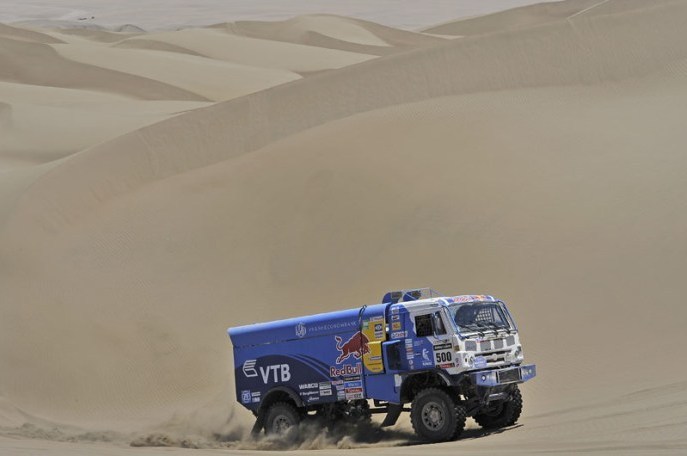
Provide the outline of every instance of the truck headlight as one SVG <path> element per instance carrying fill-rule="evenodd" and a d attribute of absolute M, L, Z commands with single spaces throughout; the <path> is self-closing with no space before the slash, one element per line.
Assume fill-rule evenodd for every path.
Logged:
<path fill-rule="evenodd" d="M 514 354 L 514 358 L 520 360 L 524 358 L 523 352 L 521 346 L 517 346 L 517 347 Z"/>
<path fill-rule="evenodd" d="M 474 367 L 474 357 L 471 355 L 465 357 L 465 362 L 466 366 L 470 368 Z"/>

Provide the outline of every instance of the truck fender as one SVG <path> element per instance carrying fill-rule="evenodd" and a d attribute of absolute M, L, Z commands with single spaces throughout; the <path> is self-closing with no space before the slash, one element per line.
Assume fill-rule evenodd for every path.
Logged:
<path fill-rule="evenodd" d="M 294 402 L 297 407 L 302 407 L 304 404 L 300 396 L 292 389 L 288 387 L 284 386 L 278 386 L 271 389 L 264 395 L 259 408 L 261 412 L 267 407 L 269 407 L 272 403 L 285 400 L 287 397 Z"/>
<path fill-rule="evenodd" d="M 432 387 L 452 387 L 452 382 L 450 376 L 444 371 L 440 369 L 435 369 L 431 370 L 427 370 L 414 372 L 406 376 L 403 381 L 401 388 L 401 397 L 404 402 L 410 402 L 418 388 Z"/>
<path fill-rule="evenodd" d="M 263 397 L 258 408 L 257 412 L 254 412 L 256 416 L 256 421 L 251 432 L 254 436 L 259 434 L 262 430 L 264 428 L 267 411 L 272 404 L 279 402 L 293 401 L 298 408 L 303 407 L 304 403 L 298 394 L 291 388 L 284 386 L 277 386 L 268 391 Z"/>
<path fill-rule="evenodd" d="M 441 370 L 437 370 L 436 372 L 442 379 L 446 385 L 447 386 L 451 386 L 452 384 L 452 382 L 450 377 L 445 371 Z"/>

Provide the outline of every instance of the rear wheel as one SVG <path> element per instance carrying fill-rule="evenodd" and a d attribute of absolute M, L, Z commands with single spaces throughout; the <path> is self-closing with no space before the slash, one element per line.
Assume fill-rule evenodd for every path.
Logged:
<path fill-rule="evenodd" d="M 425 440 L 432 442 L 439 442 L 451 440 L 459 436 L 464 427 L 466 416 L 464 407 L 460 405 L 445 391 L 435 388 L 427 388 L 417 394 L 412 404 L 411 411 L 411 421 L 416 434 Z"/>
<path fill-rule="evenodd" d="M 274 434 L 284 434 L 287 432 L 293 427 L 298 425 L 301 419 L 301 417 L 296 408 L 292 404 L 283 402 L 276 402 L 270 406 L 266 412 L 265 419 L 265 433 L 269 435 Z"/>
<path fill-rule="evenodd" d="M 483 410 L 474 416 L 475 421 L 483 428 L 492 429 L 510 426 L 516 423 L 522 413 L 523 402 L 521 394 L 517 385 L 515 385 L 509 400 L 488 409 Z"/>

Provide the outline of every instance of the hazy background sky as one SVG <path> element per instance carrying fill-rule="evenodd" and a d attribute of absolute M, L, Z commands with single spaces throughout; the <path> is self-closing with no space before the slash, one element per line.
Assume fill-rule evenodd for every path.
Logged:
<path fill-rule="evenodd" d="M 303 14 L 328 13 L 357 17 L 392 26 L 415 30 L 457 18 L 482 14 L 529 4 L 543 2 L 530 0 L 135 0 L 40 0 L 10 1 L 0 0 L 0 22 L 8 23 L 22 21 L 75 21 L 106 26 L 115 26 L 132 23 L 146 29 L 173 28 L 180 25 L 202 25 L 240 20 L 277 20 Z"/>

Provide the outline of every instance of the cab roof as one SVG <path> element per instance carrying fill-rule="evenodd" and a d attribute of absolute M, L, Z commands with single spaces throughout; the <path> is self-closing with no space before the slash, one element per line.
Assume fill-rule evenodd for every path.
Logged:
<path fill-rule="evenodd" d="M 461 303 L 484 302 L 498 302 L 499 300 L 492 296 L 488 295 L 459 295 L 459 296 L 443 298 L 447 303 Z"/>

